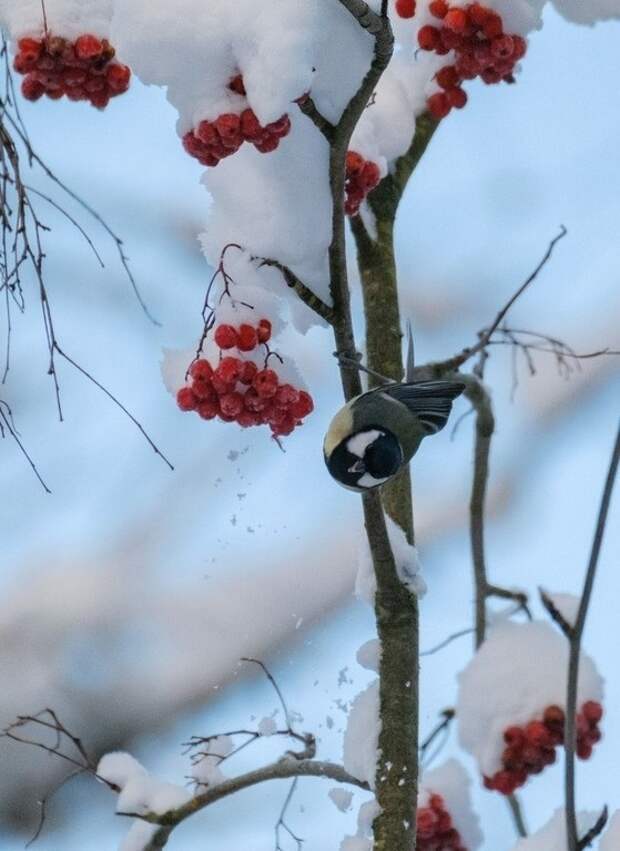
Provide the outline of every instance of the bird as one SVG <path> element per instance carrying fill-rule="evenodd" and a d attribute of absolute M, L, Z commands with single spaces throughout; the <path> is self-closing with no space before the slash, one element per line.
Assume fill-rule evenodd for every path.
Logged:
<path fill-rule="evenodd" d="M 365 392 L 349 401 L 334 417 L 327 431 L 323 445 L 325 463 L 330 474 L 342 486 L 358 492 L 365 492 L 383 485 L 399 472 L 411 459 L 425 437 L 437 433 L 446 425 L 454 400 L 465 390 L 465 384 L 456 380 L 439 379 L 427 381 L 390 383 Z"/>

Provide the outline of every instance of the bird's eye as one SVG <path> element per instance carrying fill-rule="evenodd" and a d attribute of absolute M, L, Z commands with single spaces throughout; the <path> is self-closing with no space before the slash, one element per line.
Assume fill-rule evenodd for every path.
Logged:
<path fill-rule="evenodd" d="M 394 435 L 390 433 L 384 433 L 369 445 L 365 452 L 364 459 L 366 469 L 371 476 L 378 479 L 385 479 L 395 474 L 400 467 L 403 461 L 403 455 L 402 450 L 398 441 Z"/>

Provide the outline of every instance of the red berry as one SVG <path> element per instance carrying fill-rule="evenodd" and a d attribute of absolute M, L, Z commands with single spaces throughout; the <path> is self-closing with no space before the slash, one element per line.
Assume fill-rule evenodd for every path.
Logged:
<path fill-rule="evenodd" d="M 250 361 L 244 361 L 239 377 L 240 382 L 246 385 L 251 385 L 258 371 L 256 364 Z"/>
<path fill-rule="evenodd" d="M 455 30 L 444 27 L 440 33 L 441 45 L 448 51 L 462 48 L 463 42 L 463 35 Z"/>
<path fill-rule="evenodd" d="M 294 419 L 290 416 L 286 416 L 276 424 L 271 424 L 271 430 L 274 436 L 287 436 L 294 431 L 296 424 Z"/>
<path fill-rule="evenodd" d="M 254 145 L 257 150 L 262 153 L 269 153 L 274 151 L 278 148 L 279 144 L 279 139 L 275 136 L 266 136 L 260 141 L 254 142 Z"/>
<path fill-rule="evenodd" d="M 473 24 L 479 27 L 482 27 L 486 21 L 491 11 L 478 3 L 474 3 L 466 7 L 466 9 L 469 19 Z"/>
<path fill-rule="evenodd" d="M 214 126 L 208 120 L 203 120 L 198 125 L 194 132 L 195 136 L 203 143 L 206 145 L 216 145 L 219 141 L 219 136 Z"/>
<path fill-rule="evenodd" d="M 502 794 L 510 796 L 516 787 L 514 778 L 509 771 L 500 771 L 494 776 L 493 781 L 494 788 Z"/>
<path fill-rule="evenodd" d="M 582 707 L 582 712 L 588 722 L 595 724 L 599 722 L 603 715 L 603 710 L 601 705 L 599 702 L 591 701 L 586 701 Z"/>
<path fill-rule="evenodd" d="M 428 51 L 433 51 L 440 43 L 440 31 L 435 27 L 429 25 L 425 25 L 418 31 L 418 42 L 421 49 Z"/>
<path fill-rule="evenodd" d="M 216 392 L 210 379 L 198 378 L 194 378 L 192 385 L 192 389 L 197 398 L 201 400 L 212 400 L 216 398 Z"/>
<path fill-rule="evenodd" d="M 196 409 L 198 401 L 192 389 L 188 387 L 183 387 L 177 392 L 176 399 L 178 407 L 184 412 L 192 411 Z"/>
<path fill-rule="evenodd" d="M 456 62 L 456 70 L 460 79 L 464 80 L 467 79 L 474 79 L 478 73 L 479 67 L 477 62 L 473 56 L 465 55 L 460 55 Z"/>
<path fill-rule="evenodd" d="M 243 411 L 244 405 L 244 398 L 239 392 L 232 392 L 222 396 L 220 399 L 220 413 L 227 417 L 236 417 Z"/>
<path fill-rule="evenodd" d="M 275 397 L 276 404 L 281 407 L 288 407 L 293 405 L 299 400 L 299 393 L 291 384 L 284 384 L 279 387 Z"/>
<path fill-rule="evenodd" d="M 359 179 L 363 189 L 370 191 L 376 187 L 380 180 L 380 171 L 379 167 L 375 162 L 367 161 L 364 166 Z"/>
<path fill-rule="evenodd" d="M 240 74 L 230 80 L 229 85 L 229 89 L 238 94 L 242 96 L 246 96 L 246 92 L 244 84 L 242 75 Z"/>
<path fill-rule="evenodd" d="M 106 79 L 109 86 L 115 93 L 120 94 L 126 91 L 129 87 L 131 75 L 131 71 L 127 66 L 116 63 L 108 66 L 106 72 Z"/>
<path fill-rule="evenodd" d="M 563 709 L 556 705 L 551 705 L 545 709 L 543 716 L 543 720 L 546 725 L 552 727 L 562 726 L 564 724 L 565 716 Z"/>
<path fill-rule="evenodd" d="M 238 330 L 238 348 L 242 351 L 252 351 L 258 344 L 258 338 L 257 333 L 254 327 L 248 324 L 242 324 Z"/>
<path fill-rule="evenodd" d="M 190 367 L 189 373 L 192 377 L 207 380 L 211 379 L 214 370 L 208 360 L 204 359 L 200 359 L 193 362 Z"/>
<path fill-rule="evenodd" d="M 527 724 L 525 728 L 525 733 L 528 743 L 537 747 L 548 746 L 549 742 L 549 733 L 545 725 L 539 721 L 532 721 Z"/>
<path fill-rule="evenodd" d="M 79 37 L 75 42 L 75 53 L 78 58 L 84 60 L 90 60 L 101 56 L 103 49 L 103 45 L 101 40 L 90 34 L 86 34 Z"/>
<path fill-rule="evenodd" d="M 395 8 L 398 15 L 403 18 L 411 18 L 415 15 L 416 5 L 415 0 L 396 0 Z"/>
<path fill-rule="evenodd" d="M 248 141 L 253 142 L 261 137 L 263 133 L 263 129 L 254 112 L 252 109 L 248 108 L 241 113 L 240 120 L 241 131 L 243 138 Z"/>
<path fill-rule="evenodd" d="M 305 391 L 301 390 L 299 393 L 298 400 L 291 405 L 291 414 L 298 420 L 302 420 L 314 410 L 314 404 L 311 396 Z"/>
<path fill-rule="evenodd" d="M 253 381 L 253 386 L 259 396 L 266 399 L 274 397 L 278 388 L 278 378 L 276 373 L 270 369 L 263 369 L 257 373 Z"/>
<path fill-rule="evenodd" d="M 496 13 L 490 11 L 483 26 L 483 30 L 486 37 L 491 40 L 503 34 L 503 25 L 501 17 Z"/>
<path fill-rule="evenodd" d="M 346 173 L 347 177 L 359 175 L 362 171 L 365 161 L 363 157 L 358 153 L 354 151 L 348 151 L 346 155 Z"/>
<path fill-rule="evenodd" d="M 267 343 L 271 337 L 272 331 L 272 326 L 270 321 L 266 319 L 261 319 L 258 324 L 257 329 L 257 335 L 259 343 Z"/>
<path fill-rule="evenodd" d="M 491 51 L 494 56 L 499 59 L 507 59 L 513 56 L 514 50 L 514 42 L 511 36 L 507 35 L 502 35 L 493 39 L 491 43 Z"/>
<path fill-rule="evenodd" d="M 289 117 L 285 114 L 278 120 L 269 124 L 264 128 L 266 133 L 273 135 L 280 139 L 286 137 L 290 131 L 291 125 Z"/>
<path fill-rule="evenodd" d="M 231 113 L 220 115 L 214 122 L 215 127 L 221 139 L 224 144 L 237 145 L 241 140 L 241 134 L 240 119 L 239 115 Z"/>
<path fill-rule="evenodd" d="M 463 108 L 467 104 L 468 97 L 465 91 L 459 87 L 448 88 L 446 92 L 446 96 L 451 107 L 459 109 Z"/>
<path fill-rule="evenodd" d="M 256 390 L 250 389 L 244 394 L 244 406 L 248 411 L 257 413 L 264 411 L 269 403 L 268 399 L 262 397 L 257 394 Z"/>
<path fill-rule="evenodd" d="M 236 420 L 239 425 L 245 428 L 257 425 L 260 423 L 260 417 L 256 414 L 248 410 L 243 409 L 237 416 Z"/>
<path fill-rule="evenodd" d="M 429 5 L 429 9 L 432 15 L 438 18 L 443 19 L 447 13 L 449 9 L 448 3 L 443 0 L 433 0 Z"/>
<path fill-rule="evenodd" d="M 30 101 L 35 101 L 41 98 L 45 92 L 45 87 L 31 75 L 27 75 L 21 83 L 21 91 L 24 98 Z"/>
<path fill-rule="evenodd" d="M 238 346 L 238 336 L 236 331 L 233 326 L 226 324 L 218 326 L 215 332 L 214 339 L 218 347 L 224 350 Z"/>
<path fill-rule="evenodd" d="M 103 109 L 109 104 L 110 96 L 105 92 L 94 92 L 90 94 L 89 100 L 93 106 L 99 109 Z"/>
<path fill-rule="evenodd" d="M 482 79 L 485 83 L 490 85 L 499 83 L 503 76 L 492 68 L 487 68 L 482 71 L 480 75 Z"/>
<path fill-rule="evenodd" d="M 439 92 L 430 96 L 427 101 L 428 110 L 435 119 L 440 120 L 447 116 L 449 114 L 451 107 L 449 102 L 444 92 Z"/>
<path fill-rule="evenodd" d="M 455 8 L 451 8 L 447 13 L 443 19 L 444 28 L 445 27 L 457 33 L 463 33 L 467 27 L 468 21 L 468 15 L 463 9 Z"/>
<path fill-rule="evenodd" d="M 234 384 L 238 379 L 244 363 L 238 358 L 227 356 L 222 359 L 215 370 L 214 374 L 224 382 L 228 384 Z"/>
<path fill-rule="evenodd" d="M 592 754 L 593 750 L 592 745 L 586 742 L 577 742 L 576 753 L 579 758 L 583 760 L 589 759 Z"/>
<path fill-rule="evenodd" d="M 206 420 L 214 419 L 219 414 L 219 405 L 217 400 L 204 400 L 199 403 L 197 407 L 197 411 L 200 417 Z"/>
<path fill-rule="evenodd" d="M 436 80 L 439 86 L 444 89 L 449 89 L 455 87 L 459 82 L 459 77 L 455 66 L 448 65 L 439 70 L 436 75 Z"/>
<path fill-rule="evenodd" d="M 431 839 L 434 837 L 437 819 L 437 817 L 433 810 L 427 807 L 418 809 L 416 817 L 416 830 L 419 838 Z"/>
<path fill-rule="evenodd" d="M 504 740 L 510 747 L 520 747 L 525 744 L 525 734 L 522 728 L 515 725 L 506 729 L 504 733 Z"/>
<path fill-rule="evenodd" d="M 214 390 L 217 396 L 222 396 L 226 394 L 235 390 L 235 383 L 226 382 L 215 372 L 212 379 L 211 383 Z"/>

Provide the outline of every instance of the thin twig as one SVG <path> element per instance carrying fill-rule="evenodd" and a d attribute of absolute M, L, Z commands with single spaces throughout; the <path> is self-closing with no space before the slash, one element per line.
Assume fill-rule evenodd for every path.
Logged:
<path fill-rule="evenodd" d="M 582 847 L 579 839 L 576 812 L 575 791 L 575 762 L 577 699 L 581 643 L 593 588 L 614 485 L 620 459 L 620 424 L 619 424 L 602 495 L 590 556 L 577 615 L 570 641 L 570 652 L 566 704 L 565 749 L 566 754 L 565 767 L 565 801 L 566 823 L 569 851 L 579 851 Z"/>

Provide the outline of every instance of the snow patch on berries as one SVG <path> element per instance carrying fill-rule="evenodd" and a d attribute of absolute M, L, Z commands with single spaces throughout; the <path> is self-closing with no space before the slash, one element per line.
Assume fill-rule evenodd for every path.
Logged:
<path fill-rule="evenodd" d="M 397 573 L 402 583 L 414 594 L 421 598 L 426 592 L 427 586 L 421 574 L 421 568 L 416 547 L 409 544 L 403 531 L 391 518 L 386 517 L 387 530 L 395 560 Z M 376 578 L 374 570 L 372 557 L 366 537 L 362 535 L 358 560 L 358 569 L 355 586 L 355 594 L 373 606 L 376 590 Z"/>
<path fill-rule="evenodd" d="M 375 786 L 375 778 L 378 753 L 378 742 L 381 725 L 379 714 L 379 679 L 373 682 L 353 700 L 349 714 L 343 742 L 343 763 L 346 770 L 355 777 L 368 783 L 372 790 Z"/>
<path fill-rule="evenodd" d="M 108 38 L 110 34 L 110 26 L 113 10 L 113 0 L 44 0 L 48 31 L 73 40 L 87 32 L 92 33 L 100 38 Z M 12 41 L 26 36 L 39 38 L 43 36 L 45 31 L 41 0 L 0 0 L 0 18 Z"/>
<path fill-rule="evenodd" d="M 461 763 L 454 759 L 450 759 L 436 768 L 426 772 L 422 776 L 418 798 L 418 814 L 422 809 L 430 807 L 432 795 L 441 796 L 444 811 L 449 814 L 453 828 L 459 836 L 447 837 L 441 847 L 449 848 L 448 842 L 451 838 L 453 848 L 462 848 L 468 851 L 474 851 L 481 846 L 483 840 L 478 817 L 472 808 L 471 793 L 471 780 Z M 418 829 L 418 843 L 421 851 L 426 847 Z M 428 819 L 432 824 L 437 825 L 437 819 Z M 438 837 L 439 832 L 435 830 L 431 834 Z"/>
<path fill-rule="evenodd" d="M 503 756 L 509 742 L 505 741 L 505 733 L 513 727 L 525 728 L 530 722 L 541 722 L 546 709 L 556 707 L 563 713 L 565 702 L 569 649 L 565 637 L 547 622 L 536 621 L 522 624 L 507 622 L 499 623 L 490 630 L 488 637 L 459 677 L 457 716 L 461 745 L 477 760 L 481 773 L 490 779 L 503 768 Z M 603 696 L 603 681 L 590 657 L 582 653 L 580 664 L 577 705 L 580 710 L 589 702 L 600 704 Z M 539 743 L 547 757 L 552 761 L 549 750 L 552 746 L 546 741 Z M 563 717 L 550 725 L 563 725 Z"/>
<path fill-rule="evenodd" d="M 564 809 L 558 809 L 549 821 L 540 830 L 524 839 L 520 839 L 512 849 L 512 851 L 567 851 L 568 846 L 565 819 L 565 813 Z M 597 820 L 598 813 L 583 811 L 577 813 L 578 831 L 580 837 L 591 829 Z"/>
<path fill-rule="evenodd" d="M 252 256 L 276 259 L 289 268 L 318 296 L 331 306 L 329 286 L 328 251 L 331 238 L 331 199 L 328 176 L 328 153 L 325 141 L 312 125 L 304 126 L 297 115 L 292 122 L 291 143 L 283 146 L 269 156 L 263 156 L 249 146 L 244 146 L 235 157 L 223 160 L 217 168 L 206 171 L 203 180 L 214 200 L 202 240 L 203 249 L 211 265 L 217 264 L 223 246 L 232 242 L 242 244 Z M 281 272 L 276 269 L 262 268 L 254 272 L 262 284 L 287 302 L 291 317 L 299 331 L 322 321 L 287 287 Z"/>
<path fill-rule="evenodd" d="M 605 831 L 600 843 L 599 851 L 617 851 L 620 847 L 620 810 L 617 810 L 612 816 Z"/>

